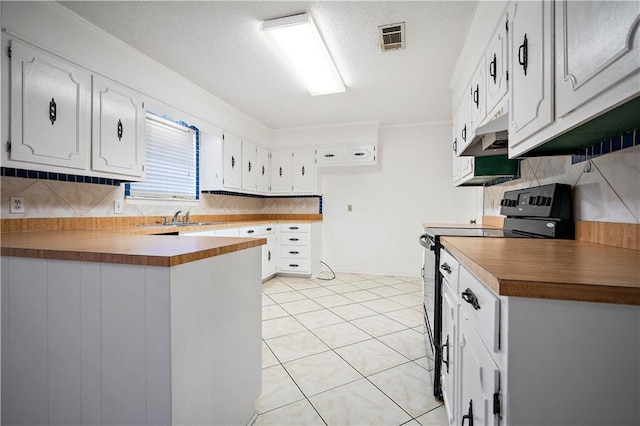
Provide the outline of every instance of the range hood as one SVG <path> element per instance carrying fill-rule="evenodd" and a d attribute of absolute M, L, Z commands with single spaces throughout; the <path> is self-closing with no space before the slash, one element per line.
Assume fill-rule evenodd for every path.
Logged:
<path fill-rule="evenodd" d="M 505 102 L 497 114 L 487 120 L 480 126 L 476 129 L 474 138 L 471 143 L 458 155 L 479 157 L 483 156 L 508 155 L 508 130 L 509 124 L 508 103 Z"/>

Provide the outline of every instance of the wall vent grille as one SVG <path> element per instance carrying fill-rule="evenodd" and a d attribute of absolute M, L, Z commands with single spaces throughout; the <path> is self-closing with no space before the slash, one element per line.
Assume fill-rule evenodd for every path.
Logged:
<path fill-rule="evenodd" d="M 405 22 L 398 23 L 379 26 L 380 42 L 381 50 L 384 52 L 392 50 L 405 49 Z"/>

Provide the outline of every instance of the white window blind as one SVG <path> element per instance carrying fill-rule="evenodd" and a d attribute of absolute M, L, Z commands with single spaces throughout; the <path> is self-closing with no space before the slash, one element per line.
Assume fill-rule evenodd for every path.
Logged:
<path fill-rule="evenodd" d="M 145 166 L 146 180 L 142 182 L 131 182 L 125 189 L 127 196 L 141 198 L 170 199 L 195 200 L 199 199 L 197 152 L 197 131 L 183 124 L 174 122 L 148 113 L 146 119 L 146 162 Z"/>

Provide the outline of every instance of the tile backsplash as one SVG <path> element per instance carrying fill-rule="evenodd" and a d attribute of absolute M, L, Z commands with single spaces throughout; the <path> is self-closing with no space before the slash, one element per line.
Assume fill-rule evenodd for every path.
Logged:
<path fill-rule="evenodd" d="M 95 217 L 126 216 L 163 216 L 172 215 L 176 210 L 189 211 L 193 215 L 244 214 L 318 214 L 321 198 L 263 198 L 201 193 L 200 203 L 187 203 L 183 205 L 179 202 L 155 203 L 154 204 L 125 201 L 123 214 L 114 214 L 114 201 L 124 199 L 124 186 L 114 186 L 40 179 L 32 179 L 4 176 L 0 178 L 1 188 L 1 217 L 6 219 L 19 218 Z M 9 201 L 11 196 L 23 196 L 25 203 L 25 215 L 9 214 Z"/>
<path fill-rule="evenodd" d="M 563 156 L 528 158 L 521 162 L 521 178 L 506 183 L 484 188 L 484 215 L 499 215 L 500 209 L 499 203 L 505 191 L 553 183 L 571 184 L 573 188 L 574 221 L 590 221 L 636 223 L 640 222 L 640 145 L 598 157 L 588 162 L 571 164 L 571 156 Z"/>

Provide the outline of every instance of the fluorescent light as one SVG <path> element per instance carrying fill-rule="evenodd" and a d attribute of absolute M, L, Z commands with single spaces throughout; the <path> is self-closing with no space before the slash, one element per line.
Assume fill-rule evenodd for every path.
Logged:
<path fill-rule="evenodd" d="M 326 47 L 310 15 L 302 14 L 264 21 L 260 28 L 278 50 L 293 67 L 304 83 L 307 89 L 312 96 L 345 92 L 345 87 Z"/>

